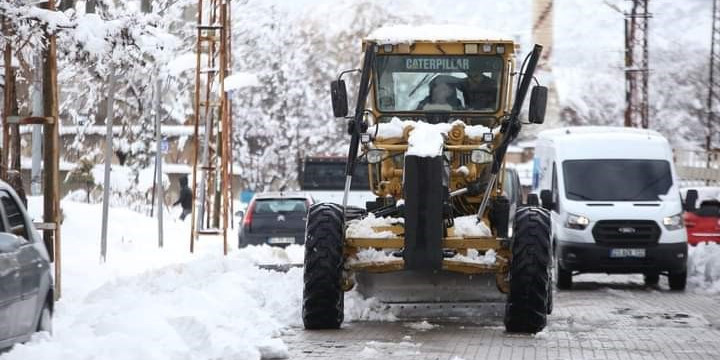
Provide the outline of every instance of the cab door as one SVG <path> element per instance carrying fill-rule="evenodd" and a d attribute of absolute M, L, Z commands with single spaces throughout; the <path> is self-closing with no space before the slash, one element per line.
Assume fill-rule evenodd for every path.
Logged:
<path fill-rule="evenodd" d="M 17 257 L 20 269 L 21 298 L 17 321 L 19 333 L 18 335 L 22 335 L 34 332 L 35 320 L 39 311 L 38 306 L 43 304 L 40 301 L 39 294 L 42 272 L 42 258 L 29 237 L 29 232 L 24 214 L 18 202 L 6 190 L 0 190 L 0 201 L 7 223 L 7 232 L 11 233 L 19 237 L 22 241 Z"/>

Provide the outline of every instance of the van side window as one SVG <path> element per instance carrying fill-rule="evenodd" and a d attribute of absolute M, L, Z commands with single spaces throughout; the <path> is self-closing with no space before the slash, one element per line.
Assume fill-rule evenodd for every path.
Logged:
<path fill-rule="evenodd" d="M 10 232 L 27 240 L 28 238 L 25 220 L 19 206 L 14 199 L 10 195 L 8 192 L 3 190 L 4 191 L 0 191 L 0 198 L 8 223 Z"/>
<path fill-rule="evenodd" d="M 552 191 L 553 209 L 557 211 L 559 208 L 559 194 L 557 176 L 556 164 L 557 163 L 553 162 L 552 171 Z"/>

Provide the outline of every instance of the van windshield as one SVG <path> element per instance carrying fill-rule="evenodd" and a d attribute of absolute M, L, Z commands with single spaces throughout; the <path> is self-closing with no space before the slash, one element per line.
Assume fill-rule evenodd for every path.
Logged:
<path fill-rule="evenodd" d="M 570 200 L 585 201 L 660 201 L 660 195 L 666 195 L 672 185 L 672 176 L 669 162 L 664 160 L 624 159 L 595 159 L 593 160 L 569 160 L 563 162 L 563 168 L 566 198 Z"/>

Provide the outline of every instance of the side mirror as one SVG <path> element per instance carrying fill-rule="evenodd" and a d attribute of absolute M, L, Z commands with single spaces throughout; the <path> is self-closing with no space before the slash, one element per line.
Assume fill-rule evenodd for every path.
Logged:
<path fill-rule="evenodd" d="M 698 191 L 694 189 L 689 189 L 691 190 L 687 190 L 684 206 L 685 211 L 691 212 L 695 210 L 696 210 L 696 204 L 698 197 Z"/>
<path fill-rule="evenodd" d="M 529 107 L 529 122 L 536 124 L 542 124 L 545 119 L 546 108 L 547 102 L 547 96 L 548 88 L 544 86 L 535 86 L 532 90 Z"/>
<path fill-rule="evenodd" d="M 0 253 L 9 253 L 17 251 L 22 243 L 22 240 L 18 237 L 12 234 L 8 233 L 0 233 Z"/>
<path fill-rule="evenodd" d="M 530 206 L 539 206 L 540 203 L 539 202 L 538 195 L 534 193 L 531 193 L 527 195 L 527 205 Z"/>
<path fill-rule="evenodd" d="M 234 214 L 236 218 L 242 218 L 244 215 L 244 211 L 240 210 L 238 211 L 234 213 L 236 214 Z"/>
<path fill-rule="evenodd" d="M 542 207 L 548 210 L 552 210 L 554 207 L 552 192 L 549 190 L 542 190 L 540 194 L 540 198 L 542 203 Z"/>
<path fill-rule="evenodd" d="M 348 114 L 347 92 L 346 87 L 344 80 L 336 80 L 331 82 L 331 93 L 332 101 L 333 113 L 335 117 L 346 117 Z"/>

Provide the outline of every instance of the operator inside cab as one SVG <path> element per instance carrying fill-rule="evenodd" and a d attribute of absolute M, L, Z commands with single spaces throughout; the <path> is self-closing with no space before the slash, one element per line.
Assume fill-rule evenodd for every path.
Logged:
<path fill-rule="evenodd" d="M 493 113 L 498 110 L 499 102 L 500 75 L 503 67 L 502 57 L 493 56 L 430 56 L 426 57 L 394 56 L 380 56 L 377 60 L 377 103 L 379 112 L 449 112 L 453 111 L 487 113 Z"/>

